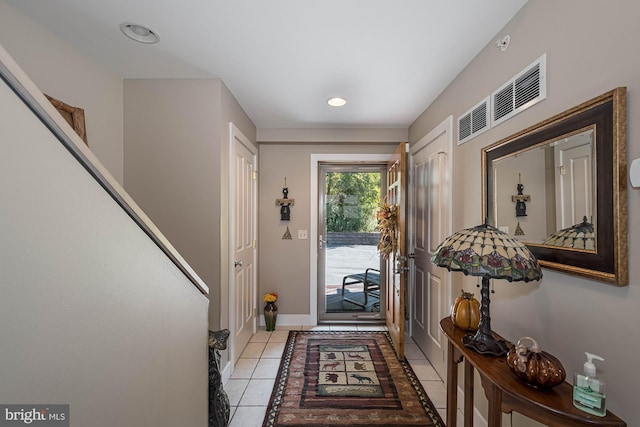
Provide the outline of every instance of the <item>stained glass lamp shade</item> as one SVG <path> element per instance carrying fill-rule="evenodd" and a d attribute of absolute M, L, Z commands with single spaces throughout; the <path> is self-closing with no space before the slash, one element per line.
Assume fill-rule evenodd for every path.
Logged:
<path fill-rule="evenodd" d="M 463 339 L 463 344 L 482 354 L 489 354 L 498 356 L 506 354 L 508 350 L 506 343 L 495 339 L 491 330 L 490 317 L 489 279 L 504 279 L 510 281 L 536 281 L 542 279 L 542 272 L 537 260 L 526 246 L 489 224 L 484 224 L 459 231 L 445 239 L 438 247 L 431 258 L 431 262 L 440 267 L 446 268 L 450 271 L 460 271 L 467 275 L 482 277 L 481 298 L 481 317 L 478 329 L 475 333 L 466 335 Z"/>

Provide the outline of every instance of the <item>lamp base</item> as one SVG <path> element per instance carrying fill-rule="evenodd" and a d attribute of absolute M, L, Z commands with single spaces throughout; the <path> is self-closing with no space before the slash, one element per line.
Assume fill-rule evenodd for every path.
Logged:
<path fill-rule="evenodd" d="M 481 354 L 486 354 L 496 356 L 502 356 L 507 354 L 509 350 L 507 343 L 503 340 L 497 340 L 491 335 L 484 333 L 479 329 L 475 334 L 468 334 L 463 337 L 462 340 L 463 345 L 472 349 Z"/>

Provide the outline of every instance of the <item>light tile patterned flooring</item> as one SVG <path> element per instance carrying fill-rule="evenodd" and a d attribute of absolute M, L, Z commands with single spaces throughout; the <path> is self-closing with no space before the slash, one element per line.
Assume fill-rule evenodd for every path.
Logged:
<path fill-rule="evenodd" d="M 386 330 L 386 326 L 358 325 L 324 325 L 313 327 L 282 327 L 278 326 L 276 331 L 270 332 L 259 330 L 252 338 L 244 350 L 230 379 L 224 384 L 224 388 L 230 399 L 231 411 L 230 427 L 261 427 L 278 370 L 289 330 Z M 446 388 L 443 382 L 416 344 L 408 337 L 405 343 L 405 356 L 444 421 L 446 404 Z M 460 412 L 457 420 L 461 419 Z"/>

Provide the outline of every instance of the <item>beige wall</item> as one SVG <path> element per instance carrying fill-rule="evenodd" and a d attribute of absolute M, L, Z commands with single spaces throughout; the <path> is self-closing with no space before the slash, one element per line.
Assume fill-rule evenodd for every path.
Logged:
<path fill-rule="evenodd" d="M 219 308 L 219 259 L 216 255 L 218 236 L 219 203 L 216 197 L 216 185 L 219 181 L 219 141 L 220 125 L 216 119 L 219 115 L 220 81 L 216 79 L 191 80 L 175 79 L 154 79 L 150 80 L 124 80 L 124 174 L 125 188 L 210 288 L 210 293 L 212 300 L 211 309 Z"/>
<path fill-rule="evenodd" d="M 314 225 L 310 223 L 312 201 L 310 197 L 311 173 L 311 154 L 389 154 L 393 152 L 398 143 L 375 144 L 341 144 L 332 141 L 324 144 L 295 143 L 289 144 L 261 144 L 259 154 L 259 180 L 260 184 L 259 201 L 259 297 L 266 292 L 278 292 L 279 320 L 307 318 L 310 313 L 309 302 L 311 298 L 309 284 L 311 267 L 310 262 L 310 245 L 316 243 L 309 240 L 298 240 L 298 230 L 311 230 Z M 279 207 L 275 205 L 275 199 L 283 197 L 282 191 L 285 175 L 289 192 L 288 197 L 295 200 L 295 204 L 291 208 L 291 221 L 280 221 Z M 292 240 L 282 240 L 287 225 L 292 235 Z M 318 319 L 310 319 L 314 323 Z"/>
<path fill-rule="evenodd" d="M 474 225 L 481 221 L 480 148 L 618 86 L 628 86 L 628 159 L 640 157 L 639 132 L 636 125 L 640 106 L 640 79 L 640 57 L 636 55 L 640 31 L 637 20 L 640 15 L 640 4 L 631 0 L 610 2 L 575 0 L 557 2 L 546 0 L 530 0 L 506 27 L 495 36 L 496 40 L 507 34 L 511 35 L 511 44 L 505 53 L 490 43 L 415 122 L 410 129 L 410 142 L 416 142 L 449 114 L 456 118 L 543 54 L 547 52 L 547 99 L 454 150 L 454 230 Z M 493 328 L 512 341 L 526 335 L 536 338 L 543 349 L 558 357 L 570 374 L 582 368 L 585 350 L 605 357 L 598 370 L 608 382 L 607 406 L 631 425 L 640 422 L 640 408 L 636 401 L 637 371 L 634 367 L 640 348 L 638 333 L 640 297 L 640 265 L 636 261 L 640 256 L 640 190 L 628 188 L 630 286 L 621 288 L 545 269 L 543 281 L 532 284 L 496 282 L 491 307 Z M 475 290 L 475 280 L 453 274 L 454 284 Z M 515 416 L 514 426 L 527 425 L 527 421 Z"/>
<path fill-rule="evenodd" d="M 18 404 L 69 404 L 72 423 L 79 426 L 206 426 L 208 410 L 207 387 L 207 322 L 208 300 L 87 172 L 5 83 L 0 82 L 0 111 L 12 113 L 0 115 L 0 231 L 3 240 L 0 246 L 0 373 L 0 402 Z M 0 61 L 5 62 L 4 52 L 0 49 Z"/>
<path fill-rule="evenodd" d="M 119 183 L 123 184 L 123 150 L 122 133 L 123 129 L 122 106 L 122 79 L 95 62 L 81 54 L 67 43 L 11 6 L 0 0 L 0 43 L 43 92 L 73 106 L 83 108 L 85 112 L 85 118 L 89 147 Z"/>
<path fill-rule="evenodd" d="M 125 186 L 128 191 L 210 288 L 210 328 L 216 329 L 229 327 L 228 286 L 227 209 L 229 122 L 234 122 L 248 138 L 255 141 L 255 127 L 220 79 L 133 79 L 124 81 L 124 95 Z"/>
<path fill-rule="evenodd" d="M 495 186 L 497 194 L 502 196 L 496 199 L 497 227 L 507 226 L 510 235 L 520 240 L 537 243 L 541 243 L 547 235 L 546 230 L 546 187 L 545 182 L 540 173 L 540 166 L 545 167 L 544 150 L 531 150 L 518 156 L 499 162 L 495 169 Z M 512 196 L 517 194 L 517 186 L 519 177 L 524 187 L 523 194 L 531 197 L 531 202 L 525 202 L 527 216 L 515 217 L 516 203 L 512 201 Z M 518 223 L 524 232 L 524 236 L 514 236 Z"/>

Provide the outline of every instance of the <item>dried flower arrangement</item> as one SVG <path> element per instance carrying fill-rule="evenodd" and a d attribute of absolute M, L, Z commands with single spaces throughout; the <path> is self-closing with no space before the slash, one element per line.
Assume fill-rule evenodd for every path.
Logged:
<path fill-rule="evenodd" d="M 398 207 L 394 204 L 387 204 L 385 200 L 381 200 L 379 203 L 379 208 L 376 215 L 377 221 L 377 228 L 380 232 L 380 240 L 377 247 L 385 260 L 389 258 L 389 255 L 397 250 L 397 243 L 396 232 L 398 221 Z"/>
<path fill-rule="evenodd" d="M 272 302 L 270 303 L 276 302 L 278 298 L 278 294 L 273 292 L 269 292 L 271 293 L 265 293 L 263 297 L 263 302 L 267 303 Z"/>

